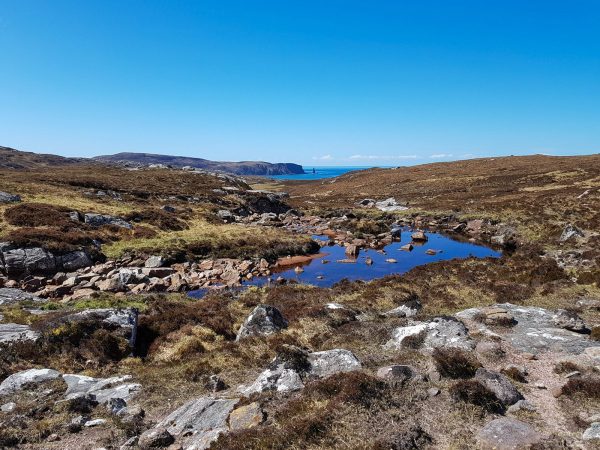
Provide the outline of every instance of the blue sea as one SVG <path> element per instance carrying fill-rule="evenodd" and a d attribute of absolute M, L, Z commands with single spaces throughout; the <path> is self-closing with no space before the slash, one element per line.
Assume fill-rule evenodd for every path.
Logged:
<path fill-rule="evenodd" d="M 269 176 L 269 178 L 285 180 L 312 180 L 336 177 L 344 174 L 350 171 L 361 170 L 372 168 L 372 166 L 320 166 L 322 167 L 314 166 L 303 166 L 306 173 L 305 174 L 287 175 L 279 175 Z M 314 167 L 316 173 L 312 173 Z"/>

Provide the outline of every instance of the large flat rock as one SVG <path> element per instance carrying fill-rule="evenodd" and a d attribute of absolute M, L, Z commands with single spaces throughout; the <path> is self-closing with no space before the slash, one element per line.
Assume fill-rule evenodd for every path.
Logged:
<path fill-rule="evenodd" d="M 35 341 L 40 337 L 40 333 L 33 330 L 27 325 L 23 325 L 11 323 L 7 323 L 3 324 L 0 324 L 0 343 L 8 343 L 20 341 L 29 341 L 27 340 Z"/>
<path fill-rule="evenodd" d="M 163 419 L 156 427 L 157 429 L 164 428 L 176 438 L 177 442 L 187 450 L 199 450 L 209 448 L 212 442 L 222 433 L 228 431 L 227 419 L 240 399 L 219 399 L 211 397 L 202 397 L 189 401 Z"/>
<path fill-rule="evenodd" d="M 563 352 L 571 354 L 579 354 L 592 347 L 598 347 L 598 343 L 590 340 L 588 335 L 574 332 L 556 325 L 556 313 L 543 308 L 521 306 L 508 303 L 494 305 L 499 308 L 506 310 L 514 319 L 514 325 L 509 327 L 503 327 L 499 333 L 501 337 L 511 343 L 515 349 L 534 354 L 547 351 Z M 471 308 L 455 314 L 458 318 L 466 320 L 473 320 L 482 312 L 482 308 Z M 483 324 L 478 324 L 480 331 L 492 332 Z"/>

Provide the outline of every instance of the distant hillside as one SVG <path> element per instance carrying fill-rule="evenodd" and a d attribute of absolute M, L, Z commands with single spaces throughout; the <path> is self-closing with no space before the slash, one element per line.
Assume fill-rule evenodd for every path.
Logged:
<path fill-rule="evenodd" d="M 46 154 L 42 154 L 20 151 L 12 148 L 0 146 L 0 168 L 13 169 L 28 169 L 44 167 L 52 167 L 68 165 L 79 163 L 83 160 L 79 158 L 68 158 L 56 155 Z"/>
<path fill-rule="evenodd" d="M 240 175 L 271 175 L 300 174 L 305 173 L 301 165 L 290 163 L 272 163 L 257 161 L 227 162 L 212 161 L 199 158 L 143 153 L 129 153 L 125 152 L 112 155 L 106 155 L 93 158 L 99 161 L 124 165 L 143 166 L 154 164 L 160 164 L 175 167 L 190 167 L 207 170 L 218 171 Z"/>

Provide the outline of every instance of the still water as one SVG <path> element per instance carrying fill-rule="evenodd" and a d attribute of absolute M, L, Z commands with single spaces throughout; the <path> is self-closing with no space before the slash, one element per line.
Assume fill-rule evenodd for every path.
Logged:
<path fill-rule="evenodd" d="M 337 245 L 323 247 L 319 256 L 302 266 L 303 271 L 299 273 L 292 267 L 274 274 L 270 277 L 258 277 L 252 280 L 244 282 L 244 286 L 263 286 L 268 284 L 279 277 L 301 283 L 314 285 L 322 287 L 329 287 L 343 279 L 367 281 L 393 274 L 403 274 L 418 266 L 434 262 L 458 258 L 462 259 L 471 257 L 480 258 L 491 257 L 495 258 L 500 257 L 501 253 L 490 248 L 468 242 L 461 242 L 439 233 L 427 233 L 428 241 L 420 245 L 415 243 L 412 251 L 405 251 L 400 248 L 411 241 L 409 230 L 404 230 L 400 242 L 394 242 L 386 246 L 381 251 L 370 249 L 361 251 L 355 262 L 337 262 L 348 259 L 344 247 Z M 198 298 L 205 294 L 207 290 L 191 291 L 190 296 Z M 328 237 L 320 236 L 312 236 L 316 239 L 328 241 Z M 427 254 L 428 250 L 436 251 L 436 254 Z M 372 259 L 372 264 L 367 264 L 367 258 Z"/>

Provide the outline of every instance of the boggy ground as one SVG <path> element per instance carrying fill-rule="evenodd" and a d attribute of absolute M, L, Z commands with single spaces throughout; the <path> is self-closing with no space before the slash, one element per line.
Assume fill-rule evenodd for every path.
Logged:
<path fill-rule="evenodd" d="M 472 321 L 464 320 L 476 347 L 468 351 L 451 348 L 424 349 L 424 335 L 415 335 L 398 346 L 386 346 L 397 328 L 453 315 L 469 308 L 505 303 L 577 314 L 588 328 L 576 339 L 593 346 L 600 336 L 600 292 L 597 275 L 594 211 L 598 211 L 595 157 L 553 160 L 533 156 L 540 163 L 532 168 L 528 159 L 434 165 L 397 171 L 413 175 L 402 188 L 391 188 L 385 174 L 351 174 L 332 182 L 290 185 L 292 204 L 336 217 L 355 208 L 354 202 L 366 197 L 405 200 L 418 208 L 393 214 L 356 209 L 357 218 L 338 222 L 349 230 L 378 232 L 380 225 L 402 217 L 425 226 L 435 217 L 453 215 L 452 223 L 464 223 L 466 238 L 496 235 L 511 227 L 509 250 L 499 259 L 446 261 L 419 267 L 406 274 L 369 282 L 341 283 L 330 289 L 296 285 L 253 288 L 240 292 L 215 292 L 196 302 L 181 294 L 133 296 L 105 294 L 98 298 L 46 303 L 46 314 L 28 312 L 34 306 L 28 302 L 1 307 L 5 322 L 30 324 L 41 335 L 37 343 L 5 346 L 0 354 L 0 377 L 34 367 L 48 367 L 62 372 L 102 377 L 128 374 L 143 387 L 128 403 L 146 411 L 144 417 L 131 420 L 109 413 L 104 405 L 82 405 L 61 402 L 64 389 L 57 380 L 29 387 L 1 401 L 16 403 L 14 412 L 0 414 L 0 446 L 30 448 L 118 448 L 129 439 L 141 435 L 140 446 L 149 446 L 147 431 L 185 402 L 199 397 L 240 398 L 235 410 L 251 406 L 252 418 L 233 431 L 234 416 L 225 419 L 224 431 L 210 448 L 227 449 L 396 449 L 493 447 L 479 435 L 484 426 L 499 418 L 514 418 L 540 434 L 526 446 L 539 449 L 570 448 L 594 448 L 598 441 L 583 439 L 584 431 L 600 419 L 598 353 L 568 354 L 548 347 L 534 354 L 518 349 L 509 338 L 515 322 L 502 312 L 500 320 L 479 312 Z M 304 389 L 282 392 L 271 390 L 242 396 L 237 387 L 249 385 L 277 358 L 302 372 L 305 354 L 334 349 L 350 350 L 361 363 L 360 369 L 315 379 L 306 375 Z M 66 327 L 59 319 L 79 309 L 136 307 L 140 311 L 135 349 L 128 349 L 126 339 L 105 323 L 87 322 Z M 260 304 L 277 307 L 289 326 L 273 333 L 236 340 L 236 334 L 249 314 Z M 531 405 L 510 409 L 475 375 L 480 367 L 503 373 Z M 76 430 L 68 425 L 81 414 L 106 420 L 105 424 Z M 379 369 L 394 364 L 412 366 L 412 376 L 383 377 Z M 567 224 L 578 226 L 582 234 L 561 241 L 560 236 Z M 501 173 L 512 170 L 513 176 L 483 175 L 481 165 L 491 164 Z M 385 313 L 403 305 L 417 313 L 411 317 Z M 185 432 L 172 444 L 186 446 Z M 547 175 L 553 163 L 562 175 Z M 58 182 L 57 188 L 68 194 L 72 188 Z M 473 177 L 481 177 L 478 183 L 464 184 Z M 215 375 L 224 385 L 215 390 Z M 155 439 L 152 445 L 172 445 Z M 466 224 L 479 217 L 485 221 Z M 106 201 L 93 199 L 95 205 Z"/>

